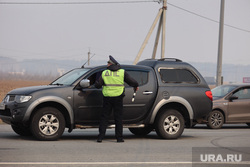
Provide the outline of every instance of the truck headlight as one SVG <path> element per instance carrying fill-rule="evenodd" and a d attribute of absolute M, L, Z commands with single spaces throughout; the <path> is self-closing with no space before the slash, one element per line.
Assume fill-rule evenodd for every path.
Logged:
<path fill-rule="evenodd" d="M 3 101 L 6 103 L 10 101 L 9 100 L 10 96 L 8 95 L 7 94 Z"/>
<path fill-rule="evenodd" d="M 22 103 L 27 102 L 33 97 L 31 96 L 17 95 L 16 95 L 15 100 L 17 103 Z"/>

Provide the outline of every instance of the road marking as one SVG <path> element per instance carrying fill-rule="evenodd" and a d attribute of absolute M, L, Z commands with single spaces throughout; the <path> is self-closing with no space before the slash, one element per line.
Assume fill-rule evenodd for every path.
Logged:
<path fill-rule="evenodd" d="M 120 165 L 127 164 L 125 165 L 142 164 L 192 164 L 192 162 L 0 162 L 0 165 Z"/>
<path fill-rule="evenodd" d="M 236 165 L 249 165 L 250 163 L 250 161 L 242 161 L 240 162 L 0 162 L 0 165 L 125 165 L 136 165 L 159 164 L 169 165 L 174 164 L 172 165 L 193 164 L 219 164 L 223 165 L 227 164 L 227 165 L 231 164 Z"/>

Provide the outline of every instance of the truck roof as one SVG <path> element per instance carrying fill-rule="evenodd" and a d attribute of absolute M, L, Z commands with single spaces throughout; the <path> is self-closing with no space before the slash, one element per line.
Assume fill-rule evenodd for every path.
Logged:
<path fill-rule="evenodd" d="M 137 63 L 137 65 L 144 65 L 152 67 L 164 65 L 168 64 L 171 65 L 169 64 L 176 65 L 181 64 L 183 66 L 187 65 L 189 66 L 191 65 L 187 63 L 182 61 L 182 60 L 174 58 L 165 58 L 161 59 L 146 59 Z"/>

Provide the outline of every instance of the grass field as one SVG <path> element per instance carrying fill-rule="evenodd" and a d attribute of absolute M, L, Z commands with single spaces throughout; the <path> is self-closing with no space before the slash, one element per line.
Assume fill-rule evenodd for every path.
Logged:
<path fill-rule="evenodd" d="M 0 80 L 0 101 L 2 101 L 6 94 L 10 91 L 14 89 L 24 87 L 31 86 L 46 85 L 50 83 L 50 81 L 33 81 L 17 80 Z"/>
<path fill-rule="evenodd" d="M 12 90 L 18 88 L 24 87 L 31 86 L 46 85 L 50 83 L 50 81 L 34 81 L 18 80 L 0 80 L 0 102 L 1 102 L 7 93 Z M 1 120 L 0 118 L 0 122 L 1 124 Z"/>

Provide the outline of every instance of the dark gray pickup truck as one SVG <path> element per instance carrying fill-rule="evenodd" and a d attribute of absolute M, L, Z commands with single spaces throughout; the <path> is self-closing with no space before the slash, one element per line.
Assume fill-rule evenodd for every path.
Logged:
<path fill-rule="evenodd" d="M 125 84 L 124 111 L 123 119 L 125 128 L 129 128 L 132 133 L 136 135 L 146 135 L 154 129 L 160 137 L 166 139 L 175 139 L 181 136 L 185 127 L 192 127 L 192 125 L 206 121 L 207 117 L 212 109 L 212 95 L 210 90 L 204 79 L 196 69 L 189 64 L 177 59 L 160 59 L 158 60 L 148 59 L 138 63 L 137 65 L 122 65 L 122 68 L 126 70 L 139 84 L 139 90 L 135 98 L 134 102 L 132 102 L 133 88 Z M 100 66 L 96 67 L 78 68 L 72 70 L 60 77 L 50 84 L 45 86 L 37 86 L 21 88 L 10 91 L 3 100 L 0 105 L 0 118 L 6 123 L 11 124 L 12 129 L 19 135 L 32 135 L 41 140 L 56 140 L 60 138 L 66 127 L 70 133 L 74 128 L 94 128 L 98 127 L 100 115 L 102 108 L 102 94 L 101 89 L 94 88 L 94 83 L 106 66 Z M 114 128 L 114 121 L 111 115 L 109 128 Z"/>

